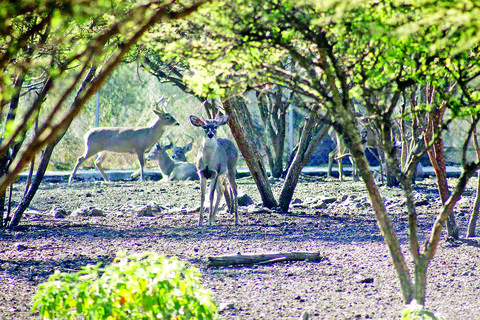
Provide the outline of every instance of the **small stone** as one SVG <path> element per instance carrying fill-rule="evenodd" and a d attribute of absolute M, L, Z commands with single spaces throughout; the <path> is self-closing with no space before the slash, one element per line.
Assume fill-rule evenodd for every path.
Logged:
<path fill-rule="evenodd" d="M 51 215 L 55 217 L 55 218 L 62 219 L 66 218 L 68 216 L 68 212 L 62 208 L 57 206 L 53 206 L 49 213 Z"/>
<path fill-rule="evenodd" d="M 93 217 L 101 217 L 105 216 L 105 213 L 100 209 L 95 208 L 91 207 L 85 207 L 74 210 L 72 213 L 72 216 Z"/>
<path fill-rule="evenodd" d="M 138 217 L 151 217 L 153 216 L 152 207 L 149 205 L 147 205 L 137 210 L 136 215 Z"/>

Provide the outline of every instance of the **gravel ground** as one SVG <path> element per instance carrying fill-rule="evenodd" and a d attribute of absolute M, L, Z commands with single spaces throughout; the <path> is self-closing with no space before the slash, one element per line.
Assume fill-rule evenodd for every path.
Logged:
<path fill-rule="evenodd" d="M 389 254 L 380 235 L 362 183 L 315 177 L 304 177 L 297 186 L 290 212 L 283 214 L 262 208 L 260 197 L 252 180 L 247 177 L 239 180 L 239 191 L 252 199 L 253 204 L 240 207 L 241 226 L 235 227 L 231 216 L 223 210 L 217 215 L 218 223 L 215 227 L 198 227 L 199 188 L 197 182 L 104 182 L 43 183 L 19 228 L 0 234 L 0 319 L 39 319 L 38 315 L 30 315 L 31 298 L 38 284 L 46 280 L 56 269 L 70 273 L 87 264 L 111 261 L 118 249 L 130 252 L 153 251 L 189 261 L 203 273 L 202 283 L 212 294 L 219 307 L 219 319 L 298 319 L 307 311 L 312 319 L 398 319 L 403 308 L 399 286 Z M 451 243 L 442 240 L 435 258 L 429 267 L 426 307 L 451 320 L 480 319 L 480 237 Z M 297 251 L 320 252 L 322 261 L 270 263 L 261 265 L 212 268 L 207 266 L 207 257 L 228 254 L 250 254 Z M 440 206 L 434 180 L 423 180 L 415 186 L 421 239 L 426 238 Z M 411 263 L 407 245 L 406 211 L 400 189 L 381 187 L 381 192 L 390 213 L 405 254 Z M 473 201 L 476 181 L 472 181 L 470 187 L 456 208 L 457 220 L 463 238 Z M 18 201 L 23 193 L 24 184 L 16 184 L 12 200 Z M 281 187 L 281 181 L 272 181 L 273 190 L 277 194 Z"/>

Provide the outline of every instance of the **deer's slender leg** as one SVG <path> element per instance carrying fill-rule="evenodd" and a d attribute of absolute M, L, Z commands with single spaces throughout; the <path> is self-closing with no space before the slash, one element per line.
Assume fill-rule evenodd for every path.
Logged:
<path fill-rule="evenodd" d="M 75 176 L 75 174 L 78 168 L 86 159 L 84 156 L 80 156 L 77 160 L 76 164 L 73 171 L 72 172 L 69 179 L 69 183 L 73 183 L 72 182 Z"/>
<path fill-rule="evenodd" d="M 200 214 L 198 226 L 202 226 L 203 220 L 204 205 L 206 188 L 206 180 L 201 173 L 200 175 L 199 173 L 200 183 L 200 187 L 201 193 L 200 198 L 201 196 L 200 210 Z"/>
<path fill-rule="evenodd" d="M 213 178 L 210 184 L 210 193 L 209 197 L 210 205 L 209 220 L 209 224 L 211 227 L 214 223 L 215 216 L 214 197 L 219 185 L 218 181 L 219 177 L 220 176 L 216 175 L 215 178 Z"/>
<path fill-rule="evenodd" d="M 144 174 L 143 170 L 144 168 L 144 155 L 143 150 L 140 150 L 136 152 L 138 158 L 139 166 L 140 164 L 140 169 L 141 181 L 145 181 L 144 178 Z"/>
<path fill-rule="evenodd" d="M 95 152 L 91 152 L 88 147 L 89 146 L 86 146 L 84 154 L 78 158 L 73 171 L 72 172 L 69 179 L 69 183 L 71 183 L 73 180 L 75 176 L 76 172 L 81 164 L 86 160 L 95 154 L 97 153 Z"/>
<path fill-rule="evenodd" d="M 101 163 L 104 161 L 106 154 L 105 152 L 100 152 L 102 153 L 99 153 L 97 158 L 95 161 L 95 165 L 97 169 L 98 169 L 102 176 L 105 181 L 109 181 L 108 178 L 103 169 L 101 166 Z"/>
<path fill-rule="evenodd" d="M 239 225 L 238 214 L 238 191 L 236 182 L 235 177 L 235 172 L 231 173 L 230 170 L 227 174 L 227 176 L 229 181 L 230 187 L 232 194 L 232 209 L 235 216 L 235 225 Z"/>
<path fill-rule="evenodd" d="M 327 177 L 332 177 L 332 169 L 333 161 L 336 156 L 337 152 L 336 148 L 335 150 L 331 151 L 328 155 L 328 162 L 327 173 Z"/>
<path fill-rule="evenodd" d="M 223 181 L 223 192 L 229 213 L 233 213 L 232 201 L 232 197 L 231 188 L 227 188 L 226 178 Z"/>
<path fill-rule="evenodd" d="M 216 181 L 215 184 L 214 195 L 216 192 L 215 207 L 214 205 L 213 211 L 211 215 L 211 221 L 210 225 L 211 225 L 215 224 L 216 218 L 216 214 L 218 211 L 220 201 L 225 190 L 224 189 L 224 185 L 225 177 L 221 176 L 214 180 L 216 180 L 220 179 L 222 181 Z"/>
<path fill-rule="evenodd" d="M 338 159 L 337 161 L 338 167 L 338 172 L 340 181 L 343 181 L 343 174 L 342 159 Z"/>

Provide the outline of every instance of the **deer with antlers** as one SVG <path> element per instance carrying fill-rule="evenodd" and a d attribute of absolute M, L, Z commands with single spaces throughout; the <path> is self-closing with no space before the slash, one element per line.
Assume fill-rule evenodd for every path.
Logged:
<path fill-rule="evenodd" d="M 162 136 L 165 131 L 167 126 L 178 126 L 179 124 L 172 115 L 167 112 L 164 104 L 162 109 L 158 109 L 158 104 L 164 99 L 162 98 L 157 104 L 153 111 L 158 117 L 157 121 L 152 125 L 148 127 L 103 127 L 93 128 L 85 134 L 85 150 L 82 156 L 78 158 L 75 166 L 69 179 L 69 184 L 73 181 L 76 172 L 79 166 L 87 159 L 98 153 L 100 153 L 95 161 L 95 165 L 105 181 L 109 181 L 107 176 L 101 166 L 101 164 L 105 158 L 107 151 L 119 153 L 136 153 L 140 167 L 141 180 L 144 180 L 143 168 L 144 166 L 144 152 L 148 149 Z"/>
<path fill-rule="evenodd" d="M 192 126 L 204 128 L 205 134 L 197 155 L 197 171 L 200 179 L 201 191 L 201 201 L 199 223 L 200 227 L 203 222 L 203 215 L 206 190 L 206 183 L 210 178 L 210 191 L 209 198 L 210 202 L 209 221 L 210 226 L 215 224 L 215 216 L 218 208 L 222 193 L 225 193 L 226 199 L 230 212 L 234 213 L 235 219 L 235 225 L 238 225 L 238 200 L 235 168 L 238 158 L 238 152 L 234 143 L 227 139 L 217 138 L 217 128 L 227 123 L 229 116 L 205 120 L 192 115 L 190 119 Z M 227 179 L 229 183 L 230 202 L 226 188 Z M 216 193 L 216 200 L 214 205 L 214 199 Z"/>

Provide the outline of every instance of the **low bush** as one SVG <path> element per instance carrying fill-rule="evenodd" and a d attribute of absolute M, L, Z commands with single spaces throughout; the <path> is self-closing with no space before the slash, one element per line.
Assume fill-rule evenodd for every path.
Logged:
<path fill-rule="evenodd" d="M 402 311 L 402 320 L 445 320 L 432 312 L 425 310 L 422 305 L 419 304 L 414 301 L 408 305 L 406 309 Z"/>
<path fill-rule="evenodd" d="M 75 273 L 61 273 L 57 271 L 45 282 L 39 285 L 38 289 L 33 298 L 32 312 L 39 310 L 41 316 L 48 319 L 59 318 L 74 319 L 78 317 L 86 319 L 213 319 L 216 313 L 216 307 L 208 292 L 199 285 L 200 275 L 196 268 L 188 267 L 186 263 L 175 258 L 169 258 L 149 252 L 126 256 L 124 253 L 119 253 L 113 262 L 103 268 L 100 264 L 87 266 Z"/>

